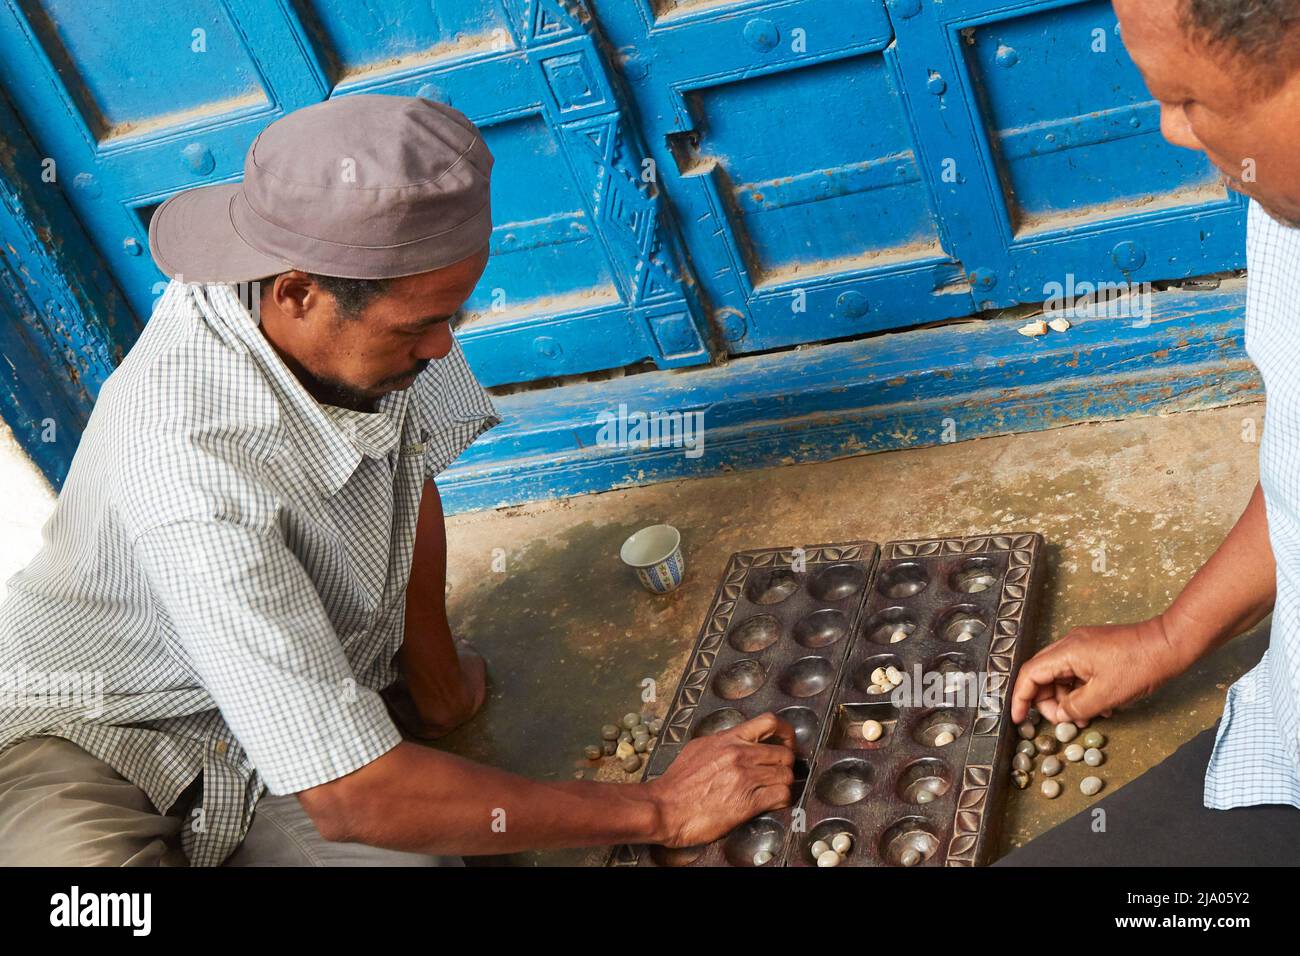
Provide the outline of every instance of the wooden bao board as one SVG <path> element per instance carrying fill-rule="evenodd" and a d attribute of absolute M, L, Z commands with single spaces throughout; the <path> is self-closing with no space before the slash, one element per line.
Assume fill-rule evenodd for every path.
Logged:
<path fill-rule="evenodd" d="M 710 845 L 681 849 L 625 845 L 614 848 L 607 862 L 615 866 L 752 866 L 759 851 L 772 854 L 768 866 L 813 866 L 812 843 L 844 831 L 853 835 L 853 846 L 840 865 L 966 866 L 986 864 L 994 844 L 1015 745 L 1007 704 L 1014 676 L 1033 637 L 1043 566 L 1044 538 L 1033 532 L 890 542 L 881 548 L 872 542 L 741 551 L 730 558 L 643 775 L 647 781 L 661 775 L 693 737 L 724 729 L 769 710 L 796 727 L 795 806 L 759 816 Z M 893 665 L 905 678 L 898 690 L 871 693 L 873 670 Z M 863 739 L 862 724 L 875 719 L 885 730 L 877 741 Z M 954 734 L 954 741 L 940 745 L 944 731 Z"/>

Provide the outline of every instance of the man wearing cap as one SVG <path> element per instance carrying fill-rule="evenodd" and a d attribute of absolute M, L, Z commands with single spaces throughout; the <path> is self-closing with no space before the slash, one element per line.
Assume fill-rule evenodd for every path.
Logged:
<path fill-rule="evenodd" d="M 436 865 L 472 855 L 634 841 L 683 846 L 714 840 L 747 818 L 790 801 L 793 731 L 770 714 L 688 745 L 663 777 L 641 785 L 534 782 L 402 739 L 385 699 L 419 737 L 433 738 L 473 715 L 484 695 L 482 660 L 452 639 L 445 612 L 445 531 L 434 477 L 498 418 L 451 333 L 450 320 L 469 296 L 489 260 L 491 155 L 474 125 L 452 108 L 415 98 L 357 95 L 316 104 L 269 125 L 248 150 L 242 183 L 189 190 L 160 206 L 150 224 L 150 250 L 171 281 L 136 345 L 101 390 L 37 558 L 13 580 L 0 613 L 0 672 L 11 676 L 0 698 L 0 865 Z M 247 308 L 236 284 L 253 283 Z"/>

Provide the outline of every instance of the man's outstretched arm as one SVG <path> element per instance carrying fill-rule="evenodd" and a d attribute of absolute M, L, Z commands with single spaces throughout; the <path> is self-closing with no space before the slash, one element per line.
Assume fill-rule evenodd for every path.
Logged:
<path fill-rule="evenodd" d="M 1268 533 L 1267 517 L 1262 489 L 1259 485 L 1232 531 L 1165 612 L 1141 623 L 1076 628 L 1022 666 L 1013 692 L 1012 719 L 1023 721 L 1030 705 L 1036 706 L 1048 721 L 1085 723 L 1091 718 L 1146 696 L 1201 658 L 1262 620 L 1271 611 L 1275 597 L 1275 564 Z"/>
<path fill-rule="evenodd" d="M 663 776 L 644 784 L 534 781 L 406 741 L 354 773 L 297 794 L 321 834 L 328 839 L 438 855 L 488 855 L 531 849 L 591 846 L 628 842 L 691 846 L 715 840 L 759 813 L 789 805 L 793 772 L 793 728 L 768 713 L 721 734 L 696 739 L 686 746 Z"/>

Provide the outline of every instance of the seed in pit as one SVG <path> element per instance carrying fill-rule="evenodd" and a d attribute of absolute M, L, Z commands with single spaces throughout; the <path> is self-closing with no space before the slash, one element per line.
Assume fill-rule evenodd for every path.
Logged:
<path fill-rule="evenodd" d="M 889 682 L 890 683 L 896 686 L 902 682 L 902 675 L 896 667 L 891 666 L 886 668 L 886 676 Z"/>
<path fill-rule="evenodd" d="M 1096 767 L 1101 765 L 1104 761 L 1104 756 L 1102 750 L 1095 748 L 1090 748 L 1084 751 L 1083 760 L 1085 764 L 1091 767 Z"/>
<path fill-rule="evenodd" d="M 1013 781 L 1018 788 L 1022 790 L 1026 789 L 1031 781 L 1031 777 L 1029 773 L 1017 770 L 1013 770 L 1011 776 Z"/>
<path fill-rule="evenodd" d="M 891 688 L 886 685 L 881 685 L 873 683 L 868 689 L 868 693 L 873 695 L 884 693 L 893 688 Z"/>
<path fill-rule="evenodd" d="M 753 863 L 756 866 L 763 866 L 772 860 L 773 856 L 772 852 L 767 850 L 759 850 L 754 854 Z"/>
<path fill-rule="evenodd" d="M 934 742 L 935 746 L 945 746 L 951 743 L 956 739 L 954 734 L 949 731 L 943 731 L 937 735 Z"/>
<path fill-rule="evenodd" d="M 1017 770 L 1028 772 L 1033 769 L 1033 763 L 1031 759 L 1027 754 L 1021 753 L 1017 753 L 1013 760 L 1013 767 Z"/>
<path fill-rule="evenodd" d="M 584 749 L 584 756 L 589 760 L 599 760 L 603 754 L 603 747 L 596 745 L 587 745 Z"/>
<path fill-rule="evenodd" d="M 607 724 L 602 726 L 601 731 L 601 736 L 604 741 L 615 741 L 619 738 L 620 731 L 619 727 L 613 724 Z"/>
<path fill-rule="evenodd" d="M 632 731 L 632 735 L 634 743 L 638 739 L 647 739 L 651 736 L 644 725 L 640 725 Z"/>
<path fill-rule="evenodd" d="M 864 739 L 869 742 L 873 742 L 881 738 L 883 734 L 883 726 L 880 722 L 873 720 L 865 720 L 862 725 L 861 732 Z"/>
<path fill-rule="evenodd" d="M 1054 779 L 1047 779 L 1042 782 L 1041 789 L 1043 795 L 1049 799 L 1056 799 L 1060 794 L 1062 789 L 1060 782 Z"/>
<path fill-rule="evenodd" d="M 1088 729 L 1081 737 L 1079 741 L 1085 748 L 1093 749 L 1094 748 L 1099 749 L 1105 746 L 1106 738 L 1102 733 L 1095 729 Z"/>
<path fill-rule="evenodd" d="M 616 748 L 616 756 L 625 760 L 636 753 L 633 743 L 626 741 L 621 741 Z"/>
<path fill-rule="evenodd" d="M 1049 755 L 1044 758 L 1040 767 L 1041 772 L 1046 776 L 1050 777 L 1055 776 L 1060 773 L 1063 768 L 1063 764 L 1059 758 L 1053 755 Z"/>
<path fill-rule="evenodd" d="M 1055 726 L 1055 735 L 1058 741 L 1065 743 L 1072 741 L 1079 733 L 1077 726 L 1070 722 L 1061 722 Z"/>
<path fill-rule="evenodd" d="M 649 738 L 646 736 L 639 736 L 634 738 L 633 747 L 634 751 L 639 754 L 645 753 L 648 749 Z"/>
<path fill-rule="evenodd" d="M 916 792 L 915 799 L 916 803 L 921 804 L 928 804 L 932 802 L 937 798 L 934 792 L 926 788 L 922 788 Z"/>
<path fill-rule="evenodd" d="M 1037 748 L 1033 741 L 1027 740 L 1022 740 L 1017 746 L 1016 753 L 1023 753 L 1029 755 L 1031 758 L 1037 756 L 1038 753 Z"/>
<path fill-rule="evenodd" d="M 1071 762 L 1078 762 L 1083 759 L 1085 751 L 1081 745 L 1075 744 L 1071 744 L 1065 748 L 1064 754 L 1067 760 Z"/>
<path fill-rule="evenodd" d="M 1036 726 L 1028 720 L 1018 725 L 1018 732 L 1021 738 L 1028 740 L 1032 739 L 1036 736 L 1037 732 Z"/>
<path fill-rule="evenodd" d="M 623 771 L 627 773 L 634 773 L 640 769 L 642 765 L 642 759 L 640 755 L 633 753 L 623 759 L 620 765 Z"/>
<path fill-rule="evenodd" d="M 887 675 L 884 667 L 878 667 L 871 673 L 871 682 L 876 685 L 884 685 L 887 681 Z"/>
<path fill-rule="evenodd" d="M 1059 744 L 1057 740 L 1052 736 L 1047 734 L 1038 735 L 1034 740 L 1034 745 L 1039 754 L 1053 754 L 1058 750 Z"/>
<path fill-rule="evenodd" d="M 898 628 L 891 634 L 890 643 L 897 643 L 901 642 L 907 638 L 908 632 L 902 627 Z"/>
<path fill-rule="evenodd" d="M 900 861 L 903 866 L 908 867 L 914 867 L 922 861 L 921 853 L 913 847 L 909 847 L 901 854 Z"/>
<path fill-rule="evenodd" d="M 829 849 L 816 857 L 817 867 L 834 867 L 839 865 L 842 860 L 841 856 L 832 849 Z"/>
<path fill-rule="evenodd" d="M 1038 710 L 1034 707 L 1030 707 L 1027 712 L 1027 721 L 1037 724 L 1041 716 Z"/>
<path fill-rule="evenodd" d="M 1083 794 L 1087 796 L 1092 796 L 1098 794 L 1103 787 L 1103 782 L 1100 777 L 1092 776 L 1087 776 L 1080 783 L 1080 789 Z"/>
<path fill-rule="evenodd" d="M 811 852 L 814 858 L 819 858 L 825 853 L 832 850 L 829 843 L 823 840 L 816 840 L 811 847 Z"/>
<path fill-rule="evenodd" d="M 640 713 L 627 713 L 622 720 L 622 726 L 628 730 L 630 730 L 643 722 Z"/>
<path fill-rule="evenodd" d="M 614 756 L 616 752 L 617 744 L 614 740 L 605 740 L 602 745 L 602 750 L 603 756 Z"/>
<path fill-rule="evenodd" d="M 661 717 L 652 720 L 649 725 L 651 736 L 657 737 L 661 732 L 664 721 Z"/>
<path fill-rule="evenodd" d="M 631 743 L 633 738 L 629 731 L 623 730 L 625 731 L 621 731 L 617 739 L 619 743 L 626 742 Z"/>
<path fill-rule="evenodd" d="M 831 841 L 831 848 L 836 852 L 842 856 L 846 856 L 851 850 L 853 844 L 852 835 L 846 831 L 835 834 Z"/>

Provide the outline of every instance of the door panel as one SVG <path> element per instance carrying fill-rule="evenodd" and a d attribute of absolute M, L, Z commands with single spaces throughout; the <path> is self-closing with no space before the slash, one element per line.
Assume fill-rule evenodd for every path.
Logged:
<path fill-rule="evenodd" d="M 1066 226 L 1073 220 L 1102 217 L 1140 200 L 1148 209 L 1226 201 L 1228 194 L 1214 169 L 1200 155 L 1170 145 L 1160 134 L 1159 106 L 1151 101 L 1139 74 L 1120 41 L 1117 24 L 1104 3 L 1087 3 L 979 25 L 962 31 L 966 66 L 982 101 L 984 121 L 1001 173 L 1003 196 L 1017 238 Z M 1063 73 L 1073 79 L 1066 87 L 1056 81 Z"/>
<path fill-rule="evenodd" d="M 967 314 L 975 309 L 962 267 L 947 250 L 944 224 L 937 214 L 929 181 L 917 164 L 916 135 L 898 81 L 892 28 L 883 3 L 811 0 L 719 5 L 604 1 L 594 4 L 603 29 L 619 49 L 651 151 L 666 169 L 665 182 L 711 304 L 719 335 L 733 354 L 856 335 L 917 322 L 919 310 L 931 318 Z"/>
<path fill-rule="evenodd" d="M 936 191 L 953 253 L 966 265 L 981 309 L 1050 299 L 1049 288 L 1073 275 L 1089 282 L 1143 282 L 1211 273 L 1244 266 L 1244 199 L 1221 188 L 1217 173 L 1203 155 L 1168 145 L 1159 134 L 1159 111 L 1122 44 L 1113 10 L 1106 0 L 963 0 L 944 3 L 898 0 L 892 6 L 903 85 L 912 103 L 927 168 L 953 162 L 958 180 Z"/>

